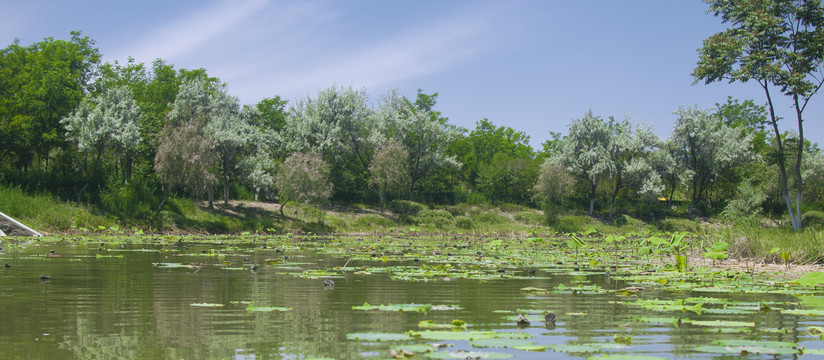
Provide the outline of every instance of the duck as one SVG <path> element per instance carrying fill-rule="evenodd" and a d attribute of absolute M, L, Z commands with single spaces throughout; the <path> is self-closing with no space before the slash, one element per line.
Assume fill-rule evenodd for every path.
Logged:
<path fill-rule="evenodd" d="M 324 287 L 330 288 L 335 286 L 335 282 L 333 280 L 329 279 L 325 279 L 323 283 L 324 285 Z"/>
<path fill-rule="evenodd" d="M 520 314 L 518 315 L 517 324 L 520 325 L 528 325 L 530 322 L 527 317 L 522 314 Z"/>
<path fill-rule="evenodd" d="M 556 320 L 556 315 L 553 313 L 550 312 L 546 314 L 544 318 L 546 323 L 549 324 L 554 324 Z"/>
<path fill-rule="evenodd" d="M 50 276 L 46 275 L 41 275 L 38 277 L 42 280 L 46 280 L 50 279 Z"/>

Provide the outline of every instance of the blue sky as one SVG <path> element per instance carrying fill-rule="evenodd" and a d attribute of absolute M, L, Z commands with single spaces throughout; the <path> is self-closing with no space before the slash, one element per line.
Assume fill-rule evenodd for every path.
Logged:
<path fill-rule="evenodd" d="M 411 98 L 418 88 L 439 94 L 437 107 L 451 122 L 470 129 L 482 118 L 523 131 L 531 137 L 530 144 L 538 148 L 551 131 L 566 133 L 569 123 L 591 109 L 598 116 L 630 117 L 633 121 L 650 124 L 661 137 L 669 136 L 675 119 L 671 112 L 682 104 L 710 107 L 729 96 L 765 102 L 757 83 L 694 85 L 691 75 L 703 39 L 725 28 L 719 19 L 705 13 L 706 5 L 699 0 L 567 1 L 542 0 L 482 1 L 399 1 L 355 0 L 303 1 L 252 0 L 142 1 L 0 1 L 0 43 L 5 47 L 17 37 L 24 46 L 46 37 L 67 38 L 70 30 L 79 30 L 97 41 L 105 61 L 124 60 L 129 56 L 147 64 L 159 57 L 179 68 L 204 68 L 228 84 L 230 92 L 248 105 L 275 94 L 292 101 L 333 85 L 365 88 L 373 100 L 395 87 Z M 805 136 L 816 142 L 824 142 L 824 94 L 818 94 L 806 111 Z M 795 119 L 789 101 L 782 99 L 778 106 L 782 130 L 794 128 Z"/>

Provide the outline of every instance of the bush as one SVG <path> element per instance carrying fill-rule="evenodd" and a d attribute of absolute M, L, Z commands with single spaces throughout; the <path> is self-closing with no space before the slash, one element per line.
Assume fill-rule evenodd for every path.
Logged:
<path fill-rule="evenodd" d="M 544 220 L 544 216 L 540 213 L 536 211 L 520 211 L 514 214 L 514 219 L 522 223 L 529 225 L 541 225 Z"/>
<path fill-rule="evenodd" d="M 743 181 L 738 187 L 737 191 L 738 193 L 736 198 L 728 203 L 721 215 L 726 219 L 736 221 L 742 219 L 751 219 L 761 212 L 763 203 L 767 197 L 765 193 L 758 188 L 752 185 L 747 181 Z"/>
<path fill-rule="evenodd" d="M 816 229 L 824 227 L 824 212 L 818 211 L 806 211 L 802 216 L 802 223 L 803 227 L 808 228 L 812 228 Z"/>
<path fill-rule="evenodd" d="M 439 229 L 443 230 L 453 226 L 453 215 L 445 210 L 427 210 L 420 210 L 415 217 L 414 215 L 414 223 L 421 225 L 431 225 Z"/>
<path fill-rule="evenodd" d="M 493 225 L 505 223 L 509 220 L 507 218 L 497 213 L 493 212 L 484 212 L 473 216 L 472 218 L 476 223 Z"/>
<path fill-rule="evenodd" d="M 454 218 L 455 224 L 458 228 L 463 229 L 470 230 L 474 228 L 474 224 L 471 218 L 466 216 L 458 216 Z"/>
<path fill-rule="evenodd" d="M 667 231 L 672 232 L 679 231 L 696 232 L 700 229 L 698 223 L 692 220 L 687 219 L 671 218 L 661 220 L 656 224 L 661 231 Z"/>
<path fill-rule="evenodd" d="M 564 216 L 559 218 L 556 224 L 552 227 L 558 231 L 566 233 L 581 232 L 585 230 L 590 222 L 591 218 L 587 216 L 579 215 L 577 216 Z"/>
<path fill-rule="evenodd" d="M 423 204 L 411 201 L 405 200 L 394 200 L 389 203 L 388 208 L 399 215 L 405 215 L 414 216 L 419 212 L 427 209 L 427 206 Z"/>

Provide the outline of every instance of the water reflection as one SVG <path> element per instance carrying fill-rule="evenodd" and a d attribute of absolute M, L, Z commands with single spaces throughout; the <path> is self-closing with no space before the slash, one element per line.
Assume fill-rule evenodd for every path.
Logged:
<path fill-rule="evenodd" d="M 47 249 L 35 247 L 4 255 L 3 261 L 13 265 L 0 273 L 0 358 L 97 359 L 300 359 L 322 357 L 341 359 L 388 358 L 391 345 L 422 342 L 363 341 L 347 340 L 347 333 L 400 333 L 419 329 L 418 322 L 427 320 L 446 325 L 456 318 L 466 321 L 469 330 L 520 332 L 531 335 L 535 345 L 623 344 L 637 354 L 667 357 L 714 358 L 720 355 L 692 352 L 694 348 L 725 336 L 807 343 L 807 347 L 817 347 L 804 332 L 808 325 L 821 325 L 820 318 L 801 323 L 798 316 L 785 316 L 776 311 L 748 316 L 757 326 L 732 335 L 713 333 L 702 328 L 637 322 L 632 317 L 665 316 L 626 304 L 636 298 L 680 298 L 709 295 L 648 290 L 624 296 L 616 292 L 525 293 L 520 290 L 526 287 L 550 289 L 562 284 L 589 284 L 608 289 L 622 289 L 628 284 L 602 272 L 567 274 L 524 270 L 523 278 L 494 280 L 398 281 L 383 273 L 363 274 L 351 271 L 335 273 L 333 285 L 321 278 L 296 276 L 303 270 L 376 265 L 347 263 L 348 259 L 323 258 L 310 254 L 291 254 L 287 261 L 266 262 L 283 255 L 272 250 L 258 251 L 242 248 L 225 250 L 225 256 L 209 256 L 216 246 L 193 246 L 184 252 L 157 247 L 152 251 L 99 251 L 97 247 L 55 246 L 58 257 L 49 257 Z M 431 304 L 459 306 L 462 310 L 432 311 L 357 311 L 351 307 L 364 304 Z M 529 352 L 507 348 L 483 349 L 513 354 L 519 359 L 568 358 L 586 357 L 586 352 Z M 756 303 L 767 301 L 788 301 L 787 296 L 739 295 L 727 296 L 732 300 Z M 252 312 L 245 310 L 250 302 L 258 306 L 289 307 L 290 311 Z M 466 341 L 450 341 L 456 345 L 449 350 L 476 350 Z M 529 316 L 529 324 L 518 324 L 517 314 Z M 557 315 L 554 322 L 543 321 L 547 311 Z M 178 267 L 152 266 L 161 263 L 182 264 Z M 723 319 L 725 315 L 709 315 L 701 319 Z M 38 274 L 49 274 L 51 280 L 41 281 Z M 787 330 L 765 335 L 764 329 Z M 418 266 L 418 261 L 409 263 L 388 265 Z M 219 303 L 220 307 L 191 305 Z M 258 264 L 258 269 L 251 272 L 249 264 Z"/>

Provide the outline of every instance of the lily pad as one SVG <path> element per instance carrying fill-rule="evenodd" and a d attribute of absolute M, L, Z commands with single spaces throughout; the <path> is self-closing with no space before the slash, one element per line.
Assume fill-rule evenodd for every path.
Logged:
<path fill-rule="evenodd" d="M 608 355 L 604 355 L 594 356 L 588 357 L 588 360 L 668 360 L 661 357 L 640 355 L 624 354 L 610 354 Z"/>
<path fill-rule="evenodd" d="M 730 321 L 722 320 L 706 321 L 702 321 L 694 320 L 690 323 L 697 326 L 716 327 L 755 327 L 755 322 Z"/>
<path fill-rule="evenodd" d="M 443 351 L 424 354 L 424 357 L 436 359 L 508 359 L 515 356 L 511 354 L 491 352 L 477 351 L 467 351 L 460 350 L 452 352 L 447 352 Z"/>
<path fill-rule="evenodd" d="M 224 307 L 224 304 L 212 303 L 193 303 L 189 305 L 191 306 L 200 307 Z"/>
<path fill-rule="evenodd" d="M 251 312 L 261 312 L 282 311 L 288 311 L 292 310 L 292 308 L 286 307 L 259 307 L 252 304 L 248 304 L 246 308 L 246 311 Z"/>
<path fill-rule="evenodd" d="M 496 348 L 512 348 L 518 346 L 530 346 L 535 344 L 534 341 L 521 339 L 512 339 L 495 338 L 491 339 L 480 339 L 471 341 L 470 343 L 473 347 L 480 348 L 487 348 L 491 347 Z"/>
<path fill-rule="evenodd" d="M 412 330 L 407 332 L 406 334 L 413 338 L 417 338 L 433 340 L 468 340 L 468 341 L 484 339 L 493 339 L 497 333 L 489 331 L 437 331 L 433 330 L 417 331 Z"/>
<path fill-rule="evenodd" d="M 410 340 L 411 338 L 409 335 L 400 333 L 350 333 L 346 335 L 348 340 L 375 341 L 389 341 Z"/>

